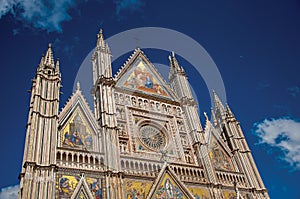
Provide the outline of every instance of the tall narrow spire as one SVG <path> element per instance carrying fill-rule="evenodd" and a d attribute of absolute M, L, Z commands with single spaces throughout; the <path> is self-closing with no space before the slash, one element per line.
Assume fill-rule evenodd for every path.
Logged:
<path fill-rule="evenodd" d="M 97 39 L 98 37 L 97 42 L 97 47 L 105 47 L 104 36 L 103 35 L 103 31 L 101 27 L 98 34 L 97 35 Z"/>
<path fill-rule="evenodd" d="M 179 72 L 184 72 L 183 68 L 180 66 L 175 56 L 175 54 L 173 50 L 171 54 L 169 57 L 170 64 L 170 68 L 174 70 L 174 68 L 176 72 L 181 71 Z"/>
<path fill-rule="evenodd" d="M 43 54 L 40 61 L 39 66 L 38 68 L 42 68 L 44 64 L 45 60 L 45 58 L 44 54 Z"/>
<path fill-rule="evenodd" d="M 61 83 L 61 76 L 59 70 L 59 62 L 57 61 L 55 67 L 51 45 L 49 44 L 46 56 L 42 56 L 41 60 L 32 83 L 31 94 L 26 135 L 25 148 L 23 158 L 22 168 L 20 176 L 20 184 L 19 199 L 32 198 L 55 198 L 55 185 L 52 179 L 55 179 L 56 157 L 56 146 L 58 134 L 59 103 L 59 99 Z M 43 179 L 43 183 L 40 183 L 40 180 L 35 179 Z M 29 178 L 26 176 L 36 176 Z"/>
<path fill-rule="evenodd" d="M 54 59 L 52 50 L 52 46 L 50 42 L 48 45 L 48 49 L 46 53 L 46 55 L 44 61 L 44 65 L 46 65 L 46 66 L 54 68 L 55 64 L 54 63 Z"/>
<path fill-rule="evenodd" d="M 95 84 L 98 79 L 102 77 L 109 78 L 113 77 L 112 76 L 111 59 L 111 55 L 109 47 L 107 43 L 105 42 L 102 29 L 101 28 L 99 32 L 97 35 L 97 41 L 95 50 L 92 57 L 93 73 L 93 84 Z"/>
<path fill-rule="evenodd" d="M 217 121 L 213 108 L 211 110 L 211 115 L 213 124 L 216 126 L 217 125 Z"/>
<path fill-rule="evenodd" d="M 60 63 L 58 57 L 57 59 L 55 69 L 55 70 L 58 74 L 60 71 Z"/>
<path fill-rule="evenodd" d="M 229 117 L 234 117 L 234 115 L 230 108 L 228 104 L 226 106 L 226 110 Z"/>
<path fill-rule="evenodd" d="M 213 91 L 213 95 L 214 101 L 215 111 L 219 109 L 221 112 L 224 112 L 225 110 L 224 106 L 222 102 L 214 90 Z"/>

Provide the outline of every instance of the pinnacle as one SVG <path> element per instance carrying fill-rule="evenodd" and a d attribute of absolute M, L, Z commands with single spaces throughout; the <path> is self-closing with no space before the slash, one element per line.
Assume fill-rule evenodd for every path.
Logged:
<path fill-rule="evenodd" d="M 99 33 L 97 35 L 98 38 L 103 37 L 103 32 L 102 28 L 100 28 Z"/>
<path fill-rule="evenodd" d="M 80 82 L 77 82 L 76 85 L 76 91 L 80 91 Z"/>
<path fill-rule="evenodd" d="M 212 91 L 213 93 L 214 102 L 215 110 L 220 109 L 220 110 L 225 111 L 224 105 L 223 104 L 219 97 L 215 91 L 215 90 Z"/>
<path fill-rule="evenodd" d="M 172 53 L 172 57 L 175 57 L 175 54 L 173 50 Z"/>
<path fill-rule="evenodd" d="M 97 35 L 97 47 L 100 46 L 101 47 L 105 47 L 104 36 L 103 35 L 103 31 L 100 27 L 99 33 Z"/>
<path fill-rule="evenodd" d="M 44 64 L 47 66 L 54 68 L 54 59 L 52 50 L 52 46 L 50 42 L 48 45 L 48 49 L 46 53 L 46 55 L 44 59 Z"/>
<path fill-rule="evenodd" d="M 172 50 L 170 57 L 169 55 L 170 67 L 176 69 L 176 71 L 184 72 L 182 66 L 181 68 L 175 56 L 174 50 L 173 52 Z"/>

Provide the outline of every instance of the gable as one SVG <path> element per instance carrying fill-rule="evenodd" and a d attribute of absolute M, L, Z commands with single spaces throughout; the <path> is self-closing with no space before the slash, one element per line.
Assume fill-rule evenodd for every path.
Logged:
<path fill-rule="evenodd" d="M 69 148 L 77 149 L 81 149 L 94 150 L 95 147 L 92 147 L 96 144 L 94 143 L 95 137 L 95 132 L 92 131 L 91 127 L 85 117 L 82 111 L 78 106 L 70 116 L 66 123 L 61 130 L 59 136 L 60 134 L 60 141 L 59 146 Z"/>
<path fill-rule="evenodd" d="M 229 154 L 224 145 L 216 138 L 214 134 L 211 134 L 209 146 L 209 156 L 212 162 L 212 164 L 215 169 L 229 171 L 234 171 L 233 163 Z"/>
<path fill-rule="evenodd" d="M 80 192 L 79 190 L 79 194 L 78 192 L 77 195 L 72 197 L 71 199 L 74 199 L 72 198 L 77 199 L 90 199 L 89 195 L 84 188 L 85 187 L 81 187 Z"/>
<path fill-rule="evenodd" d="M 91 198 L 102 198 L 103 189 L 102 184 L 102 178 L 87 177 L 76 175 L 64 174 L 60 174 L 58 175 L 57 176 L 57 182 L 56 186 L 58 187 L 57 196 L 57 197 L 62 199 L 71 198 L 76 198 L 76 199 L 81 197 L 90 199 Z"/>
<path fill-rule="evenodd" d="M 84 179 L 86 178 L 82 176 L 77 186 L 74 191 L 74 192 L 71 197 L 71 199 L 91 199 L 95 198 L 98 199 L 102 198 L 102 190 L 99 183 L 97 181 L 97 184 L 90 184 L 86 181 L 88 181 L 88 179 Z M 96 186 L 97 190 L 97 195 L 93 194 Z"/>
<path fill-rule="evenodd" d="M 130 61 L 126 62 L 127 64 L 120 73 L 120 77 L 118 77 L 116 86 L 129 91 L 137 92 L 158 97 L 174 100 L 175 95 L 171 89 L 165 81 L 152 64 L 141 51 L 133 53 L 136 55 L 132 57 Z"/>
<path fill-rule="evenodd" d="M 148 196 L 147 195 L 147 199 L 166 198 L 172 198 L 187 199 L 194 198 L 194 197 L 190 192 L 186 186 L 181 182 L 174 172 L 171 171 L 168 167 L 166 163 L 165 163 L 164 167 L 163 167 L 153 185 L 152 186 Z"/>
<path fill-rule="evenodd" d="M 156 189 L 155 193 L 155 197 L 151 197 L 154 198 L 165 198 L 163 197 L 170 198 L 179 198 L 186 199 L 187 197 L 183 194 L 181 189 L 180 189 L 178 185 L 171 176 L 167 173 L 166 172 L 162 179 L 160 183 L 158 188 Z"/>
<path fill-rule="evenodd" d="M 58 146 L 61 147 L 73 149 L 77 149 L 93 151 L 99 151 L 98 145 L 97 132 L 98 128 L 94 118 L 85 100 L 81 94 L 81 93 L 78 89 L 71 98 L 63 109 L 59 116 L 59 127 Z"/>

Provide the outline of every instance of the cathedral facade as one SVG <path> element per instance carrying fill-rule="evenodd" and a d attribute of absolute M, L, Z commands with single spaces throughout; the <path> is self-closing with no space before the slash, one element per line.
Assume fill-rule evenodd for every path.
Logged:
<path fill-rule="evenodd" d="M 264 199 L 269 197 L 252 156 L 239 123 L 228 106 L 223 104 L 215 92 L 211 122 L 206 115 L 205 128 L 201 126 L 196 103 L 191 92 L 185 71 L 179 64 L 174 53 L 169 57 L 170 67 L 168 83 L 162 77 L 141 49 L 136 49 L 116 74 L 112 76 L 111 53 L 101 31 L 97 36 L 96 47 L 92 58 L 94 110 L 91 110 L 82 93 L 79 85 L 61 111 L 59 111 L 61 79 L 59 60 L 55 62 L 50 44 L 45 56 L 41 58 L 32 86 L 24 152 L 20 182 L 19 199 L 93 199 L 231 199 L 235 198 L 256 199 Z"/>

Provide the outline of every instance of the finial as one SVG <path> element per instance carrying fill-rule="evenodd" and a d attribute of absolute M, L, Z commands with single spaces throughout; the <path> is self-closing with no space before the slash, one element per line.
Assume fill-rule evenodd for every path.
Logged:
<path fill-rule="evenodd" d="M 57 58 L 56 63 L 56 67 L 55 68 L 57 72 L 59 71 L 59 67 L 60 63 L 59 62 L 59 58 Z"/>
<path fill-rule="evenodd" d="M 204 112 L 204 115 L 207 122 L 209 120 L 206 112 Z"/>
<path fill-rule="evenodd" d="M 99 33 L 98 32 L 97 36 L 99 39 L 102 35 L 103 37 L 103 32 L 102 28 L 100 28 Z"/>
<path fill-rule="evenodd" d="M 179 64 L 175 56 L 175 52 L 173 51 L 172 50 L 171 55 L 169 55 L 170 66 L 171 68 L 175 68 L 176 71 L 184 73 L 184 70 L 183 69 Z"/>
<path fill-rule="evenodd" d="M 76 91 L 79 91 L 80 89 L 80 84 L 81 83 L 77 82 L 76 87 Z"/>
<path fill-rule="evenodd" d="M 104 40 L 103 31 L 104 30 L 100 29 L 98 34 L 97 35 L 97 47 L 101 47 L 105 48 L 105 44 Z"/>
<path fill-rule="evenodd" d="M 54 59 L 52 50 L 51 46 L 52 47 L 51 43 L 48 44 L 48 49 L 44 58 L 44 63 L 42 64 L 46 64 L 44 65 L 54 68 Z"/>
<path fill-rule="evenodd" d="M 216 127 L 217 123 L 216 117 L 214 111 L 214 110 L 215 109 L 211 108 L 211 116 L 214 124 Z"/>

